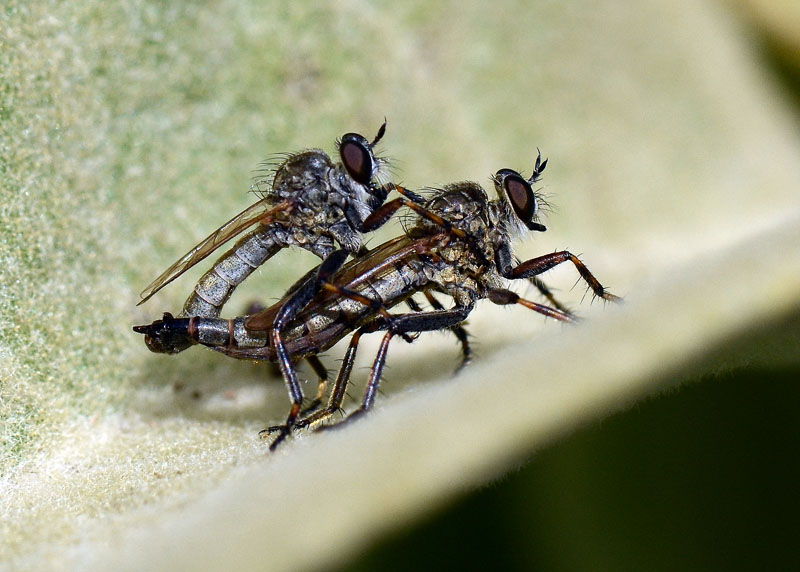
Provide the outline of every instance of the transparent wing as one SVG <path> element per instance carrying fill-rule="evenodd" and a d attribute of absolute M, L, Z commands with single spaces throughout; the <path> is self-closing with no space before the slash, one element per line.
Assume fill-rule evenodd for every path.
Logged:
<path fill-rule="evenodd" d="M 416 253 L 417 249 L 427 248 L 433 240 L 440 240 L 442 235 L 434 235 L 434 239 L 427 237 L 420 239 L 413 239 L 404 234 L 380 245 L 363 256 L 346 263 L 329 281 L 352 290 L 359 290 L 361 283 L 377 279 L 394 270 L 396 262 Z M 315 273 L 317 269 L 313 269 L 297 282 L 280 301 L 265 309 L 246 318 L 245 329 L 251 334 L 260 335 L 269 333 L 272 329 L 275 318 L 278 312 L 294 291 L 302 282 Z M 302 314 L 297 319 L 302 319 L 306 316 L 330 312 L 329 304 L 340 298 L 338 294 L 322 291 L 306 306 L 301 310 Z"/>
<path fill-rule="evenodd" d="M 272 208 L 268 209 L 267 199 L 262 199 L 246 209 L 227 222 L 198 244 L 168 268 L 140 293 L 141 301 L 136 305 L 141 305 L 162 288 L 177 278 L 190 268 L 204 259 L 222 245 L 256 223 L 267 223 L 271 221 L 275 213 L 290 207 L 289 201 L 283 201 Z"/>

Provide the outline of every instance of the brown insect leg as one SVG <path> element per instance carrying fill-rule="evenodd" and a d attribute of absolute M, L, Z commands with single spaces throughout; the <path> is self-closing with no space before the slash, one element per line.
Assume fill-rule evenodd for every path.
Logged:
<path fill-rule="evenodd" d="M 403 206 L 409 206 L 415 203 L 412 201 L 403 197 L 392 200 L 384 204 L 379 208 L 373 211 L 363 222 L 360 231 L 365 232 L 376 230 L 384 224 Z"/>
<path fill-rule="evenodd" d="M 571 313 L 568 308 L 559 302 L 546 284 L 537 276 L 533 276 L 528 279 L 530 283 L 534 285 L 542 296 L 555 308 L 566 313 Z"/>
<path fill-rule="evenodd" d="M 352 335 L 350 343 L 343 359 L 342 365 L 339 372 L 326 407 L 297 421 L 295 425 L 295 429 L 299 429 L 316 425 L 324 421 L 340 410 L 345 396 L 361 335 L 373 331 L 368 325 L 358 330 Z"/>
<path fill-rule="evenodd" d="M 514 292 L 504 289 L 494 289 L 489 291 L 489 298 L 494 304 L 503 305 L 519 304 L 544 315 L 561 321 L 570 322 L 575 322 L 576 318 L 571 314 L 531 301 L 522 298 Z"/>
<path fill-rule="evenodd" d="M 523 262 L 511 269 L 509 278 L 529 278 L 542 273 L 564 262 L 569 261 L 573 263 L 581 276 L 587 283 L 595 295 L 609 301 L 619 302 L 622 299 L 606 291 L 605 289 L 578 257 L 567 251 L 560 251 L 545 255 Z"/>
<path fill-rule="evenodd" d="M 279 310 L 275 318 L 271 335 L 272 346 L 276 355 L 276 360 L 282 372 L 292 404 L 290 412 L 284 425 L 267 429 L 262 435 L 278 431 L 278 435 L 270 446 L 271 452 L 290 434 L 293 426 L 302 408 L 303 394 L 296 370 L 283 341 L 281 331 L 310 301 L 321 288 L 330 275 L 340 268 L 348 255 L 347 251 L 339 250 L 333 253 L 324 260 L 314 275 L 310 277 L 297 288 Z"/>
<path fill-rule="evenodd" d="M 393 214 L 403 206 L 407 207 L 419 214 L 422 217 L 432 222 L 461 239 L 470 239 L 470 237 L 461 229 L 455 227 L 447 220 L 427 209 L 416 201 L 416 196 L 413 200 L 405 197 L 401 197 L 386 203 L 371 213 L 364 221 L 362 225 L 362 232 L 371 231 L 377 229 L 390 219 Z"/>

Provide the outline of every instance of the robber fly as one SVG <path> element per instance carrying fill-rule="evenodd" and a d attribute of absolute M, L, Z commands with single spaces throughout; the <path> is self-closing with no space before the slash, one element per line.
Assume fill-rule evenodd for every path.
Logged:
<path fill-rule="evenodd" d="M 446 186 L 421 204 L 416 196 L 396 198 L 375 211 L 363 222 L 366 230 L 380 225 L 404 205 L 419 214 L 416 225 L 406 233 L 379 246 L 345 265 L 346 252 L 338 251 L 305 277 L 278 303 L 260 313 L 228 320 L 213 318 L 174 318 L 168 314 L 152 324 L 133 328 L 144 335 L 148 346 L 153 352 L 176 353 L 198 342 L 235 358 L 277 361 L 283 372 L 293 406 L 284 425 L 267 428 L 266 433 L 279 433 L 269 448 L 274 449 L 293 429 L 318 425 L 340 409 L 361 335 L 386 329 L 360 408 L 350 416 L 366 412 L 374 403 L 391 338 L 399 334 L 408 340 L 419 332 L 449 328 L 462 324 L 479 300 L 486 298 L 499 305 L 519 304 L 555 319 L 570 322 L 575 318 L 568 312 L 525 299 L 504 287 L 508 279 L 528 279 L 570 260 L 596 296 L 614 301 L 619 299 L 607 291 L 576 256 L 564 250 L 515 264 L 511 243 L 512 237 L 525 230 L 542 232 L 546 228 L 536 221 L 539 199 L 531 188 L 547 164 L 538 157 L 532 176 L 528 180 L 512 169 L 499 170 L 493 178 L 498 197 L 491 202 L 481 186 L 470 181 Z M 328 349 L 349 333 L 355 331 L 326 408 L 301 416 L 303 395 L 293 362 Z M 439 292 L 452 297 L 453 308 L 393 315 L 387 311 L 417 292 Z"/>
<path fill-rule="evenodd" d="M 355 133 L 346 133 L 337 144 L 341 162 L 335 163 L 323 150 L 313 149 L 289 155 L 274 171 L 271 184 L 266 180 L 259 181 L 253 187 L 263 192 L 263 198 L 224 224 L 168 268 L 141 293 L 140 305 L 151 298 L 155 293 L 211 254 L 222 245 L 251 227 L 256 226 L 218 259 L 209 271 L 204 274 L 185 303 L 181 315 L 216 317 L 237 286 L 258 267 L 283 248 L 295 246 L 305 249 L 323 259 L 334 253 L 337 244 L 348 253 L 356 253 L 363 247 L 362 224 L 366 217 L 383 204 L 392 185 L 378 183 L 384 174 L 386 161 L 376 156 L 373 149 L 385 134 L 385 121 L 372 142 Z"/>
<path fill-rule="evenodd" d="M 385 134 L 386 124 L 385 120 L 372 142 L 357 133 L 346 133 L 337 144 L 341 162 L 335 164 L 323 150 L 313 149 L 290 155 L 272 171 L 271 185 L 265 177 L 253 184 L 263 194 L 263 198 L 230 220 L 198 244 L 155 279 L 141 294 L 140 305 L 150 299 L 155 293 L 211 254 L 222 245 L 251 227 L 256 226 L 218 259 L 209 271 L 204 274 L 185 303 L 179 316 L 217 317 L 235 289 L 257 268 L 283 248 L 297 246 L 306 249 L 324 260 L 335 252 L 337 244 L 350 255 L 363 252 L 363 223 L 367 216 L 383 204 L 390 190 L 397 187 L 390 183 L 379 184 L 387 169 L 387 161 L 374 154 L 374 148 Z M 320 379 L 317 400 L 322 398 L 327 382 L 327 370 L 314 354 L 306 358 Z M 462 367 L 471 360 L 467 331 L 461 325 L 450 328 L 462 345 Z M 427 297 L 434 307 L 440 307 L 436 298 Z M 411 308 L 420 309 L 413 300 L 408 300 Z M 421 201 L 419 197 L 409 192 L 409 196 Z"/>

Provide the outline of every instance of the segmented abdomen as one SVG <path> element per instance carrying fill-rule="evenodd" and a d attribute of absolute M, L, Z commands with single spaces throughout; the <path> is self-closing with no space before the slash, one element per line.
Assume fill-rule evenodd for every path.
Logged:
<path fill-rule="evenodd" d="M 212 268 L 200 279 L 191 295 L 186 301 L 180 316 L 191 316 L 218 317 L 222 307 L 238 285 L 244 281 L 253 271 L 285 246 L 285 242 L 281 241 L 277 233 L 278 229 L 262 225 L 241 239 L 221 257 L 217 260 Z"/>

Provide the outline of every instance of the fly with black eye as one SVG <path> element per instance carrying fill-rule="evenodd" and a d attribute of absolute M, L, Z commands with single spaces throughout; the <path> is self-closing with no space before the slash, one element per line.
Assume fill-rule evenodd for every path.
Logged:
<path fill-rule="evenodd" d="M 417 222 L 408 232 L 379 246 L 345 265 L 346 252 L 339 250 L 301 280 L 280 302 L 254 315 L 225 320 L 217 318 L 174 318 L 168 315 L 152 324 L 133 328 L 144 335 L 148 347 L 154 352 L 175 353 L 198 342 L 235 358 L 278 361 L 293 404 L 284 424 L 267 428 L 266 434 L 278 434 L 269 448 L 273 449 L 295 429 L 320 425 L 341 408 L 361 335 L 386 330 L 360 408 L 349 417 L 366 412 L 374 404 L 391 339 L 398 334 L 409 340 L 418 333 L 461 326 L 478 300 L 486 298 L 498 305 L 518 304 L 555 319 L 571 323 L 575 318 L 568 312 L 522 298 L 505 287 L 507 280 L 530 279 L 563 262 L 571 261 L 596 296 L 612 301 L 619 300 L 599 283 L 580 259 L 566 250 L 515 263 L 510 239 L 521 229 L 542 232 L 546 228 L 535 220 L 539 202 L 531 187 L 547 164 L 539 156 L 532 176 L 528 180 L 511 169 L 502 169 L 492 178 L 498 197 L 490 201 L 482 187 L 473 181 L 448 185 L 420 204 L 416 196 L 398 198 L 377 209 L 363 222 L 365 231 L 379 226 L 404 205 L 417 213 Z M 326 408 L 302 410 L 303 392 L 295 370 L 295 362 L 326 350 L 350 333 L 354 332 Z M 446 294 L 455 302 L 452 308 L 392 315 L 388 310 L 419 292 Z"/>

